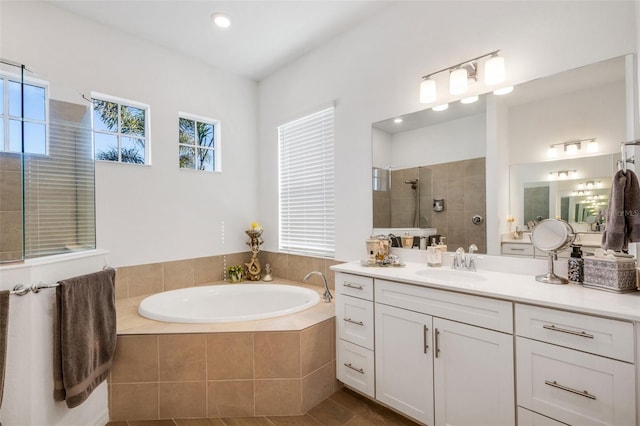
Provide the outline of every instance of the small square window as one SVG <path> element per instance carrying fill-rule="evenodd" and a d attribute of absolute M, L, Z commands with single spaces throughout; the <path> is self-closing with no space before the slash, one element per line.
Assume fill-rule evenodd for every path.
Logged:
<path fill-rule="evenodd" d="M 103 95 L 93 96 L 93 124 L 95 155 L 95 160 L 111 161 L 124 163 L 143 164 L 150 164 L 148 153 L 149 149 L 148 125 L 149 121 L 149 106 L 129 101 L 113 98 Z"/>
<path fill-rule="evenodd" d="M 24 153 L 46 155 L 47 153 L 48 114 L 47 109 L 48 101 L 47 92 L 47 83 L 36 83 L 32 81 L 21 83 L 18 77 L 0 76 L 0 151 L 20 153 L 24 149 Z M 23 97 L 24 99 L 24 112 L 23 109 Z M 24 121 L 24 129 L 22 125 Z"/>
<path fill-rule="evenodd" d="M 179 139 L 179 168 L 209 171 L 221 171 L 219 155 L 220 147 L 220 125 L 219 121 L 185 114 L 180 114 L 178 121 Z"/>

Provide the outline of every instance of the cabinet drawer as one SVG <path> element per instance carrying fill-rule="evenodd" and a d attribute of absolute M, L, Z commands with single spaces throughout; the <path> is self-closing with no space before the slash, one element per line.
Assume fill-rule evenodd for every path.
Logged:
<path fill-rule="evenodd" d="M 562 426 L 567 424 L 562 423 L 550 418 L 520 407 L 519 406 L 517 410 L 518 420 L 518 426 Z"/>
<path fill-rule="evenodd" d="M 431 315 L 508 333 L 513 333 L 513 326 L 512 303 L 510 302 L 434 289 L 382 280 L 376 280 L 375 291 L 376 302 L 407 309 Z"/>
<path fill-rule="evenodd" d="M 336 301 L 336 319 L 338 334 L 339 338 L 364 347 L 373 350 L 374 346 L 374 319 L 373 302 L 343 295 L 339 295 Z"/>
<path fill-rule="evenodd" d="M 336 292 L 368 300 L 373 300 L 373 279 L 374 278 L 336 272 L 335 277 L 335 284 Z"/>
<path fill-rule="evenodd" d="M 517 335 L 555 344 L 595 354 L 630 362 L 634 362 L 634 332 L 632 323 L 551 309 L 526 305 L 516 304 L 516 331 Z"/>
<path fill-rule="evenodd" d="M 337 378 L 345 384 L 373 398 L 375 393 L 374 382 L 374 352 L 369 350 L 345 341 L 338 339 L 337 366 Z"/>
<path fill-rule="evenodd" d="M 516 342 L 517 376 L 517 389 L 518 405 L 565 423 L 576 425 L 635 425 L 635 365 L 545 343 L 517 337 Z"/>
<path fill-rule="evenodd" d="M 510 243 L 501 243 L 501 250 L 503 255 L 516 256 L 521 256 L 534 257 L 534 248 L 532 244 Z"/>

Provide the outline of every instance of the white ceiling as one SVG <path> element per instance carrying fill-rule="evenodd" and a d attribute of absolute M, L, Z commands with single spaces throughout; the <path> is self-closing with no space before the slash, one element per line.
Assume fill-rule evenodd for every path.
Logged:
<path fill-rule="evenodd" d="M 201 60 L 217 68 L 259 81 L 280 68 L 389 6 L 393 2 L 369 0 L 300 0 L 276 1 L 270 0 L 226 1 L 136 0 L 109 1 L 105 0 L 47 0 L 52 4 L 66 10 Z M 220 30 L 211 24 L 210 17 L 213 12 L 224 12 L 232 18 L 232 26 L 225 30 Z"/>

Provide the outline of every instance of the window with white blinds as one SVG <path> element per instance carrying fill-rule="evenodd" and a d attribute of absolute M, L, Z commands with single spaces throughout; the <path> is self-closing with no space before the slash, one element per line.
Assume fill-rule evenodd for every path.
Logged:
<path fill-rule="evenodd" d="M 278 127 L 279 153 L 279 250 L 287 252 L 328 257 L 335 257 L 335 224 L 334 201 L 335 197 L 334 158 L 334 108 L 330 107 Z"/>

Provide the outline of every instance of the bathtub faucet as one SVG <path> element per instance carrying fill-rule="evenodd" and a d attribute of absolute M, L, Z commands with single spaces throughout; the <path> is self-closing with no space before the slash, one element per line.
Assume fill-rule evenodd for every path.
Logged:
<path fill-rule="evenodd" d="M 327 281 L 325 276 L 322 272 L 318 271 L 312 271 L 305 275 L 305 276 L 302 281 L 306 281 L 313 275 L 317 275 L 321 277 L 323 281 L 324 289 L 324 293 L 323 298 L 325 303 L 330 303 L 333 297 L 330 292 L 328 286 Z"/>

